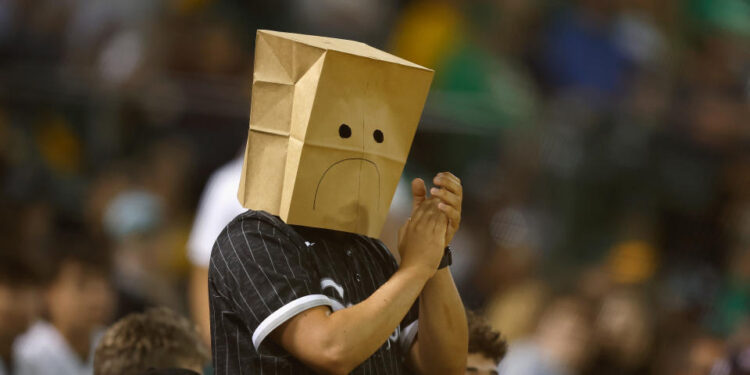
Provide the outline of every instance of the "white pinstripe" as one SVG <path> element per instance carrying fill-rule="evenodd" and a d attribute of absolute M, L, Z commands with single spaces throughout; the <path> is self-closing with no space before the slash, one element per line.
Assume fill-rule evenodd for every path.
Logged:
<path fill-rule="evenodd" d="M 261 221 L 259 219 L 257 228 L 258 234 L 263 244 L 263 246 L 267 254 L 272 267 L 275 273 L 279 274 L 275 266 L 275 263 L 273 259 L 263 236 L 260 226 Z M 292 285 L 286 274 L 281 274 L 286 281 L 290 289 L 294 295 L 295 299 L 299 297 L 295 289 Z M 248 240 L 244 231 L 244 221 L 242 221 L 241 228 L 247 244 Z M 285 252 L 282 246 L 279 250 L 286 260 L 286 258 Z M 261 266 L 260 269 L 261 273 L 265 273 Z M 266 278 L 271 284 L 271 281 L 266 274 Z M 292 275 L 294 275 L 293 270 L 292 271 Z M 275 228 L 271 228 L 275 231 Z M 287 265 L 288 263 L 288 258 L 287 260 Z M 275 292 L 277 290 L 274 288 Z M 278 295 L 278 292 L 275 293 Z"/>
<path fill-rule="evenodd" d="M 229 351 L 225 349 L 225 373 L 229 374 Z M 224 329 L 225 346 L 228 350 L 229 346 L 226 329 L 225 331 Z M 224 326 L 224 318 L 223 313 L 220 314 L 221 318 L 222 326 Z"/>
<path fill-rule="evenodd" d="M 283 250 L 283 247 L 280 236 L 276 238 L 279 240 L 279 248 L 284 256 L 287 265 L 293 278 L 296 278 L 294 271 L 291 266 L 288 258 Z M 276 231 L 275 227 L 272 227 L 272 232 L 271 236 L 275 238 L 275 231 Z"/>
<path fill-rule="evenodd" d="M 239 306 L 240 305 L 238 301 L 232 296 L 224 296 L 221 292 L 220 290 L 216 289 L 215 292 L 221 297 L 229 300 L 237 306 Z M 250 311 L 256 321 L 260 321 L 255 314 L 255 313 L 251 308 Z M 210 264 L 219 272 L 219 270 L 215 264 L 211 263 Z M 227 311 L 225 310 L 221 312 L 232 312 L 234 311 Z M 245 305 L 249 307 L 249 306 L 245 300 Z M 221 276 L 222 280 L 224 280 L 224 276 Z M 244 301 L 244 296 L 243 299 Z"/>
<path fill-rule="evenodd" d="M 278 273 L 273 260 L 269 251 L 261 230 L 260 227 L 261 222 L 259 219 L 257 222 L 257 231 L 258 235 L 262 241 L 263 247 L 267 254 L 272 267 L 273 268 L 274 272 Z M 244 230 L 244 225 L 245 221 L 242 221 L 241 230 L 242 228 L 243 235 L 247 241 Z"/>
<path fill-rule="evenodd" d="M 287 265 L 293 278 L 297 279 L 297 278 L 286 254 L 286 252 L 282 242 L 281 237 L 277 237 L 275 236 L 276 228 L 272 225 L 272 237 L 276 237 L 279 243 L 279 251 L 281 251 L 284 256 Z M 310 280 L 309 274 L 305 271 L 307 280 L 303 284 L 308 294 L 313 294 L 309 286 L 309 278 Z M 299 296 L 296 292 L 294 288 L 292 288 L 293 293 L 295 294 L 295 298 L 299 298 Z M 291 283 L 286 275 L 284 274 L 284 278 L 286 279 L 288 284 L 291 285 Z M 300 258 L 300 267 L 301 265 L 301 259 L 298 251 L 296 251 L 298 258 Z M 304 269 L 302 266 L 301 268 L 303 271 Z"/>
<path fill-rule="evenodd" d="M 239 281 L 232 271 L 227 262 L 221 250 L 219 253 L 226 266 L 229 273 L 234 279 L 238 286 L 241 285 Z M 246 300 L 243 294 L 239 293 L 240 296 L 248 309 L 254 317 L 256 321 L 260 322 L 260 321 L 255 314 L 252 308 Z M 251 284 L 259 296 L 261 295 L 251 279 L 250 280 Z M 272 311 L 265 303 L 261 297 L 261 300 L 266 308 L 271 312 Z M 220 249 L 220 245 L 216 244 L 218 245 Z"/>
<path fill-rule="evenodd" d="M 217 352 L 218 350 L 218 346 L 216 342 L 215 332 L 215 328 L 213 323 L 211 323 L 211 331 L 212 357 L 212 361 L 215 368 L 217 364 L 216 358 L 218 358 Z M 212 317 L 212 322 L 216 322 L 216 308 L 213 301 L 210 301 L 209 305 L 210 313 Z"/>
<path fill-rule="evenodd" d="M 228 225 L 227 227 L 227 236 L 229 240 L 230 245 L 234 252 L 239 264 L 256 291 L 259 298 L 269 311 L 270 312 L 274 312 L 266 303 L 265 299 L 263 298 L 263 294 L 260 293 L 254 283 L 245 266 L 235 248 L 228 232 Z M 266 278 L 277 297 L 283 306 L 284 302 L 273 284 L 267 276 L 262 270 L 262 267 L 257 267 L 260 271 Z M 249 252 L 253 255 L 253 251 L 247 242 Z M 244 237 L 244 231 L 242 231 L 243 235 Z"/>
<path fill-rule="evenodd" d="M 218 355 L 227 362 L 217 365 L 229 374 L 243 374 L 246 369 L 242 367 L 242 358 L 256 358 L 259 362 L 253 361 L 248 368 L 252 373 L 258 372 L 278 375 L 279 371 L 299 374 L 313 373 L 308 369 L 299 367 L 289 354 L 262 354 L 257 350 L 253 350 L 253 340 L 244 340 L 247 330 L 256 331 L 259 326 L 247 321 L 247 317 L 240 316 L 241 322 L 233 319 L 238 311 L 231 306 L 246 306 L 249 310 L 256 322 L 262 322 L 269 318 L 258 319 L 265 314 L 255 312 L 246 297 L 254 301 L 257 297 L 272 316 L 273 299 L 277 298 L 284 304 L 282 296 L 297 299 L 304 298 L 304 291 L 309 295 L 318 292 L 316 280 L 331 277 L 341 281 L 346 292 L 347 302 L 359 302 L 379 287 L 373 267 L 379 268 L 379 280 L 384 281 L 388 279 L 390 274 L 398 267 L 388 250 L 378 246 L 378 241 L 363 236 L 355 237 L 348 236 L 339 241 L 334 237 L 328 237 L 323 233 L 319 237 L 313 232 L 310 239 L 301 232 L 303 238 L 323 244 L 325 254 L 312 248 L 301 248 L 297 246 L 298 240 L 294 232 L 284 232 L 285 228 L 279 226 L 278 219 L 263 212 L 251 211 L 234 221 L 241 220 L 239 229 L 231 222 L 222 234 L 227 236 L 227 240 L 220 238 L 224 248 L 228 240 L 237 260 L 228 257 L 223 253 L 221 244 L 217 244 L 220 255 L 215 259 L 221 258 L 226 270 L 220 270 L 218 261 L 211 263 L 210 267 L 219 277 L 215 279 L 210 286 L 213 291 L 212 298 L 217 304 L 211 308 L 212 317 L 224 328 L 225 346 L 217 345 L 213 348 L 215 361 Z M 389 374 L 401 374 L 404 368 L 398 350 L 386 350 L 381 346 L 373 356 L 386 356 L 390 358 L 369 358 L 352 373 L 372 375 Z M 258 264 L 256 255 L 249 243 L 249 237 L 245 231 L 243 220 L 258 220 L 257 234 L 271 264 L 271 269 L 264 263 Z M 229 266 L 229 259 L 239 262 L 253 289 L 235 291 L 233 287 L 229 296 L 222 296 L 221 291 L 227 292 L 226 287 L 236 283 L 240 285 L 239 273 Z M 236 229 L 241 230 L 247 247 L 251 254 L 251 258 L 246 256 L 244 248 L 240 245 L 235 245 L 233 237 L 237 236 Z M 364 285 L 365 281 L 361 278 L 356 282 L 350 277 L 355 272 L 368 272 L 371 286 Z M 341 250 L 346 250 L 346 246 L 352 246 L 359 253 L 352 258 L 345 257 Z M 288 252 L 293 252 L 297 258 L 299 266 L 296 270 L 292 267 Z M 262 282 L 263 278 L 255 279 L 259 271 L 275 293 L 270 294 L 267 286 Z M 236 329 L 236 340 L 228 340 L 227 331 Z M 276 254 L 271 254 L 269 245 L 274 247 L 274 251 L 281 250 L 284 261 Z M 282 284 L 277 285 L 283 278 L 292 292 L 284 290 Z M 235 294 L 240 294 L 241 303 L 233 298 Z M 234 350 L 229 349 L 230 341 L 237 346 Z M 402 330 L 399 344 L 406 336 Z M 407 331 L 415 331 L 413 322 Z M 303 256 L 314 257 L 309 263 Z M 413 309 L 406 315 L 412 320 Z M 409 348 L 397 344 L 403 351 Z M 237 359 L 233 360 L 229 354 L 236 355 Z M 275 283 L 271 281 L 270 276 L 274 276 Z M 233 313 L 231 316 L 223 317 L 227 313 Z M 222 311 L 225 306 L 231 311 Z M 250 234 L 255 236 L 254 230 L 250 230 Z M 283 263 L 287 265 L 287 269 L 283 269 Z M 231 267 L 238 268 L 234 262 Z M 249 264 L 250 259 L 256 264 Z M 239 257 L 242 250 L 243 259 Z M 274 261 L 280 264 L 277 268 Z M 289 371 L 281 371 L 286 367 Z M 270 243 L 265 237 L 271 238 Z M 236 364 L 239 368 L 233 369 Z M 278 249 L 276 243 L 275 238 L 278 242 Z M 233 363 L 228 363 L 231 358 Z"/>

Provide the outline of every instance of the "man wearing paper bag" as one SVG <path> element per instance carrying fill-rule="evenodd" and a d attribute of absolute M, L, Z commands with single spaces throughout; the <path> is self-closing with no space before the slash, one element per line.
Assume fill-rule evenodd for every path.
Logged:
<path fill-rule="evenodd" d="M 238 197 L 248 211 L 230 222 L 214 244 L 209 273 L 213 357 L 216 374 L 262 373 L 403 374 L 461 374 L 465 365 L 468 341 L 466 316 L 448 268 L 451 253 L 447 246 L 459 226 L 462 191 L 459 179 L 447 172 L 435 176 L 429 198 L 423 180 L 413 181 L 413 213 L 399 234 L 400 265 L 377 237 L 381 231 L 413 138 L 434 72 L 359 42 L 261 30 L 257 34 L 249 135 Z"/>

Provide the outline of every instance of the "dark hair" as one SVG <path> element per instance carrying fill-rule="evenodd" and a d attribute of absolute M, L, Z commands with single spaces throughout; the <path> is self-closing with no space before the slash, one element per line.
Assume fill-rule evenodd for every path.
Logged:
<path fill-rule="evenodd" d="M 507 351 L 507 343 L 500 333 L 487 324 L 486 321 L 477 314 L 471 311 L 467 311 L 467 315 L 469 328 L 469 353 L 478 353 L 492 359 L 498 364 L 503 359 Z"/>
<path fill-rule="evenodd" d="M 162 369 L 192 367 L 200 368 L 210 360 L 207 347 L 202 342 L 195 326 L 184 317 L 166 308 L 152 308 L 143 313 L 130 314 L 113 325 L 107 330 L 96 348 L 94 360 L 94 375 L 142 375 L 150 369 Z"/>
<path fill-rule="evenodd" d="M 4 247 L 0 249 L 0 284 L 8 285 L 12 287 L 27 286 L 42 286 L 47 280 L 45 263 L 42 258 L 37 252 L 23 251 L 19 247 L 15 249 Z"/>
<path fill-rule="evenodd" d="M 67 230 L 62 229 L 55 237 L 55 241 L 50 247 L 50 262 L 51 264 L 50 275 L 52 279 L 57 277 L 62 267 L 65 263 L 72 262 L 80 265 L 87 271 L 92 271 L 108 277 L 112 268 L 112 256 L 111 247 L 109 243 L 104 237 L 96 236 L 79 229 Z"/>
<path fill-rule="evenodd" d="M 24 241 L 22 221 L 20 218 L 23 214 L 24 206 L 15 202 L 0 201 L 0 284 L 8 285 L 12 287 L 17 287 L 25 285 L 34 286 L 40 286 L 47 281 L 48 265 L 39 248 Z"/>

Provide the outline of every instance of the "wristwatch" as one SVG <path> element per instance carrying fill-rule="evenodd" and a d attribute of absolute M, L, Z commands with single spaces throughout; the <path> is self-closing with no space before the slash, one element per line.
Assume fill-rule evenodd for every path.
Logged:
<path fill-rule="evenodd" d="M 446 246 L 444 250 L 444 254 L 439 264 L 438 269 L 442 269 L 452 264 L 452 251 L 450 247 L 451 246 Z"/>

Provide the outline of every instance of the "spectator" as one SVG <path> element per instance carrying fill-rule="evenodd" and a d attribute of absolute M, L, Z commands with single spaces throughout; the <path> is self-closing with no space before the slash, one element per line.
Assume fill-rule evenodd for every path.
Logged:
<path fill-rule="evenodd" d="M 592 315 L 590 307 L 586 301 L 574 296 L 564 296 L 555 298 L 543 313 L 535 333 L 530 340 L 512 344 L 506 359 L 499 368 L 501 374 L 522 375 L 565 375 L 579 373 L 586 365 L 591 354 L 590 345 L 592 330 L 590 326 Z"/>
<path fill-rule="evenodd" d="M 468 310 L 469 338 L 469 345 L 466 370 L 466 375 L 498 375 L 497 369 L 498 365 L 505 355 L 507 350 L 507 343 L 500 333 L 492 329 L 481 317 Z"/>
<path fill-rule="evenodd" d="M 66 234 L 57 238 L 52 258 L 54 266 L 51 281 L 46 290 L 45 296 L 47 319 L 38 321 L 18 340 L 18 368 L 20 375 L 30 374 L 87 375 L 92 373 L 93 349 L 102 331 L 102 327 L 107 324 L 114 307 L 114 295 L 109 281 L 110 265 L 110 254 L 107 246 L 82 234 Z"/>
<path fill-rule="evenodd" d="M 37 315 L 40 309 L 39 301 L 41 293 L 41 286 L 43 279 L 43 271 L 39 263 L 28 257 L 28 253 L 11 247 L 12 241 L 0 245 L 0 375 L 8 375 L 16 373 L 14 370 L 17 359 L 13 352 L 14 341 L 29 327 Z M 7 240 L 8 236 L 3 236 L 2 240 Z"/>
<path fill-rule="evenodd" d="M 210 319 L 208 291 L 208 268 L 213 245 L 220 232 L 234 217 L 245 211 L 238 201 L 237 196 L 242 169 L 242 157 L 234 159 L 214 172 L 205 187 L 194 222 L 188 243 L 188 255 L 192 265 L 190 280 L 190 301 L 193 318 L 198 323 L 201 334 L 205 343 L 210 346 Z"/>
<path fill-rule="evenodd" d="M 109 328 L 96 349 L 94 361 L 94 375 L 101 375 L 179 374 L 189 370 L 202 374 L 202 366 L 210 360 L 208 351 L 194 325 L 185 318 L 166 308 L 152 308 L 143 313 L 130 314 Z"/>

